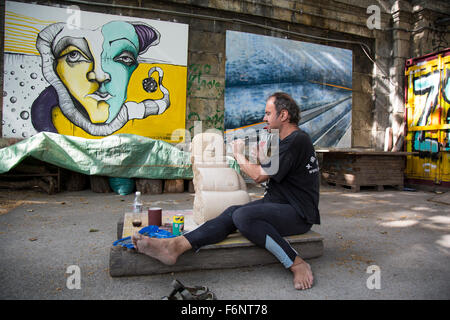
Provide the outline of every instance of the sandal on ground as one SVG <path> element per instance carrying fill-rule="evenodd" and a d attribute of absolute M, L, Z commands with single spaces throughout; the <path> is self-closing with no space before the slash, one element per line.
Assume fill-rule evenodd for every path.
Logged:
<path fill-rule="evenodd" d="M 164 296 L 161 300 L 216 300 L 216 295 L 212 292 L 205 286 L 185 287 L 179 280 L 175 279 L 172 283 L 173 289 L 169 296 Z"/>

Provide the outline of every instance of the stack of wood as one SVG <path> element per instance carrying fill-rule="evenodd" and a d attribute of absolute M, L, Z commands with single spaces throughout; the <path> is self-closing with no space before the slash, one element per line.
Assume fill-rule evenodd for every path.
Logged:
<path fill-rule="evenodd" d="M 182 193 L 186 190 L 192 193 L 194 192 L 192 180 L 175 179 L 155 179 L 135 178 L 136 187 L 136 191 L 140 191 L 142 195 L 143 194 L 151 194 L 174 193 Z M 100 193 L 105 193 L 112 192 L 110 185 L 109 187 L 108 177 L 104 176 L 99 176 L 93 175 L 89 176 L 91 189 L 93 192 Z"/>
<path fill-rule="evenodd" d="M 38 187 L 49 194 L 53 194 L 60 191 L 60 170 L 58 167 L 45 163 L 33 158 L 28 158 L 22 162 L 8 172 L 0 175 L 0 188 L 15 189 L 24 189 Z"/>
<path fill-rule="evenodd" d="M 351 187 L 352 191 L 358 192 L 362 186 L 376 187 L 376 189 L 380 191 L 384 190 L 384 186 L 392 186 L 403 191 L 404 179 L 404 174 L 406 159 L 406 152 L 361 151 L 347 150 L 317 150 L 315 151 L 322 154 L 321 175 L 322 179 L 328 183 L 338 186 L 344 186 Z"/>

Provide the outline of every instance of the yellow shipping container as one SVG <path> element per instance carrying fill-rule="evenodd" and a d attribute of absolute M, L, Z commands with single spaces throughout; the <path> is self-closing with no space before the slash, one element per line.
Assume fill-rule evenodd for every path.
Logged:
<path fill-rule="evenodd" d="M 406 177 L 411 183 L 437 184 L 450 187 L 450 160 L 449 155 L 450 147 L 449 143 L 450 117 L 450 48 L 418 58 L 407 60 L 405 71 L 405 97 L 407 130 L 406 135 L 406 152 L 419 152 L 419 154 L 407 156 Z"/>

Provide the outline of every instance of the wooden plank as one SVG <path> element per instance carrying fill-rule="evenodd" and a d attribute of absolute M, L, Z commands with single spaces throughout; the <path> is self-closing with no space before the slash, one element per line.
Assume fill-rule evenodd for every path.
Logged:
<path fill-rule="evenodd" d="M 110 263 L 109 270 L 112 277 L 143 275 L 149 275 L 165 273 L 196 270 L 217 269 L 244 267 L 269 264 L 279 262 L 270 252 L 251 243 L 236 243 L 242 240 L 234 239 L 231 238 L 228 244 L 206 246 L 197 252 L 190 250 L 181 255 L 175 265 L 171 266 L 167 266 L 155 259 L 132 250 L 125 249 L 121 247 L 111 247 L 110 252 Z M 310 231 L 303 235 L 295 236 L 290 239 L 291 246 L 296 250 L 303 259 L 307 259 L 319 257 L 323 254 L 323 237 L 314 231 Z"/>
<path fill-rule="evenodd" d="M 124 238 L 132 235 L 135 233 L 140 231 L 143 227 L 148 226 L 148 216 L 147 212 L 143 213 L 136 213 L 126 212 L 124 218 L 122 236 L 120 236 Z M 133 226 L 132 222 L 137 219 L 137 220 L 141 220 L 142 223 L 141 226 L 137 227 Z"/>
<path fill-rule="evenodd" d="M 327 181 L 344 184 L 360 184 L 365 185 L 363 184 L 382 185 L 403 184 L 403 176 L 397 176 L 392 175 L 388 177 L 379 177 L 375 175 L 366 175 L 362 176 L 346 174 L 344 175 L 327 175 L 325 174 L 321 176 Z"/>
<path fill-rule="evenodd" d="M 380 186 L 403 186 L 403 182 L 402 181 L 398 181 L 390 183 L 378 183 L 370 181 L 366 181 L 364 184 L 358 183 L 352 183 L 344 181 L 338 180 L 326 180 L 326 182 L 330 184 L 334 184 L 338 186 L 346 186 L 350 187 L 355 186 L 363 187 Z"/>
<path fill-rule="evenodd" d="M 111 246 L 110 251 L 110 275 L 114 277 L 140 275 L 148 275 L 183 271 L 213 269 L 232 268 L 277 263 L 278 261 L 270 252 L 253 244 L 238 232 L 228 236 L 224 241 L 203 247 L 197 253 L 191 250 L 183 254 L 174 266 L 167 266 L 155 259 L 125 248 Z M 306 259 L 318 257 L 323 254 L 323 236 L 316 232 L 310 231 L 304 234 L 285 237 L 302 258 Z M 118 239 L 128 236 L 144 227 L 132 227 L 131 221 L 136 217 L 143 219 L 143 224 L 147 224 L 146 213 L 137 214 L 127 213 L 117 222 L 117 235 Z M 185 216 L 185 229 L 192 230 L 197 227 L 193 221 L 192 210 L 168 210 L 163 212 L 163 224 L 169 222 L 174 214 L 182 212 Z"/>
<path fill-rule="evenodd" d="M 54 194 L 56 190 L 57 183 L 55 178 L 51 177 L 41 177 L 41 179 L 37 178 L 30 179 L 25 181 L 0 181 L 0 188 L 19 189 L 32 188 L 36 186 L 41 188 L 49 194 Z"/>
<path fill-rule="evenodd" d="M 46 173 L 24 174 L 14 173 L 12 174 L 0 174 L 0 178 L 17 178 L 36 177 L 53 176 L 57 177 L 59 175 L 56 173 Z"/>
<path fill-rule="evenodd" d="M 397 179 L 399 178 L 403 178 L 404 175 L 402 171 L 387 171 L 383 172 L 373 171 L 332 171 L 325 170 L 321 172 L 323 177 L 328 176 L 338 176 L 343 177 L 347 175 L 348 176 L 361 177 L 374 176 L 378 177 L 382 179 L 392 177 Z"/>
<path fill-rule="evenodd" d="M 333 164 L 327 163 L 322 165 L 322 169 L 343 170 L 363 170 L 361 169 L 368 170 L 379 170 L 383 169 L 392 171 L 401 170 L 405 168 L 405 164 L 397 164 L 390 162 L 376 162 L 368 164 L 350 163 L 341 162 L 337 164 Z"/>
<path fill-rule="evenodd" d="M 322 172 L 326 172 L 342 174 L 342 173 L 359 174 L 370 173 L 381 174 L 386 173 L 384 174 L 391 173 L 402 174 L 404 170 L 401 169 L 401 168 L 382 170 L 382 168 L 367 168 L 363 167 L 347 168 L 330 168 L 325 167 L 321 168 Z"/>
<path fill-rule="evenodd" d="M 241 234 L 237 232 L 230 235 L 224 240 L 218 243 L 211 245 L 206 246 L 202 248 L 203 250 L 212 249 L 224 248 L 243 247 L 254 246 L 254 244 L 247 239 Z M 291 245 L 297 243 L 308 242 L 323 241 L 323 237 L 318 233 L 313 231 L 309 231 L 309 232 L 305 234 L 288 236 L 284 237 Z"/>
<path fill-rule="evenodd" d="M 362 186 L 363 187 L 369 187 L 373 188 L 378 191 L 383 191 L 385 186 L 390 186 L 395 188 L 401 191 L 404 187 L 404 183 L 392 184 L 382 184 L 382 185 L 370 183 L 362 185 L 358 184 L 341 183 L 337 182 L 329 181 L 325 181 L 329 184 L 342 188 L 346 187 L 351 189 L 351 191 L 355 192 L 359 192 Z"/>

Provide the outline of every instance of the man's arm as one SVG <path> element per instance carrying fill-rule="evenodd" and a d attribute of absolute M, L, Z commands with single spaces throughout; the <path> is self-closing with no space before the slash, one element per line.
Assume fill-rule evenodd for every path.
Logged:
<path fill-rule="evenodd" d="M 232 147 L 234 156 L 240 166 L 240 169 L 248 175 L 252 179 L 257 183 L 261 183 L 268 180 L 269 176 L 260 165 L 252 163 L 246 159 L 243 153 L 245 145 L 244 141 L 240 140 L 236 140 L 232 142 Z"/>

